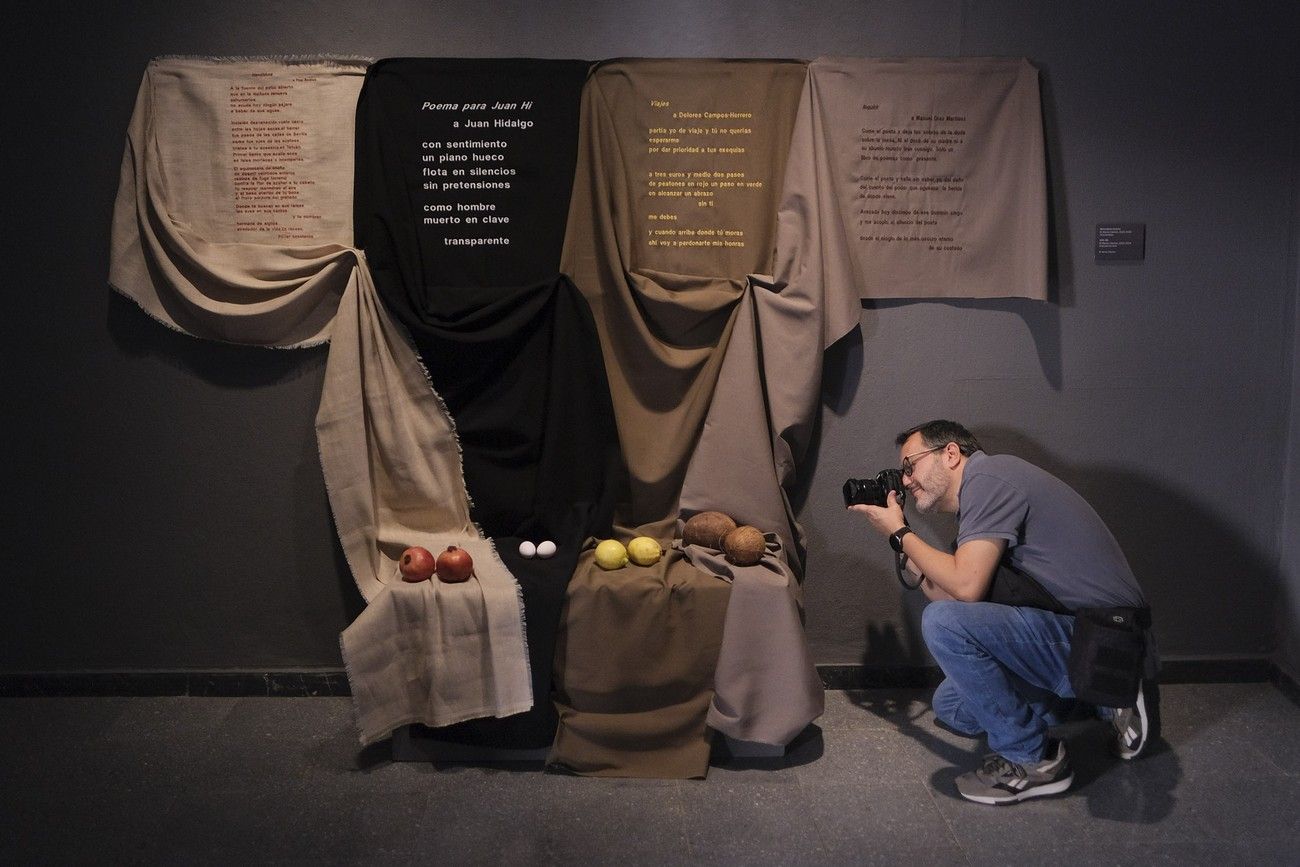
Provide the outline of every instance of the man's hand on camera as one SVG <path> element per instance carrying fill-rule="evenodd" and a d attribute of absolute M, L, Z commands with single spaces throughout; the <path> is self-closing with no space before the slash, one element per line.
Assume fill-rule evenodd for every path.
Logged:
<path fill-rule="evenodd" d="M 898 504 L 896 493 L 891 490 L 887 496 L 887 503 L 884 507 L 860 504 L 849 506 L 849 510 L 865 515 L 875 530 L 880 534 L 887 537 L 905 525 L 905 520 L 902 507 Z"/>

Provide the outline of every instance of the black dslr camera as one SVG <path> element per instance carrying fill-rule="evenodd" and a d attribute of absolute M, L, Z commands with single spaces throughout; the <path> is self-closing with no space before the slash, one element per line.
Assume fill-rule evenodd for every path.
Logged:
<path fill-rule="evenodd" d="M 906 491 L 902 483 L 902 472 L 897 469 L 886 469 L 879 472 L 874 479 L 848 479 L 843 485 L 843 496 L 846 507 L 859 504 L 882 506 L 887 505 L 888 492 L 892 490 L 896 493 L 899 506 L 905 505 Z"/>

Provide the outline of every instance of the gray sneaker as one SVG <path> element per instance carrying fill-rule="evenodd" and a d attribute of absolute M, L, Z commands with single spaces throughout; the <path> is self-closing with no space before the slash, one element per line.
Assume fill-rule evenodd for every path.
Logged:
<path fill-rule="evenodd" d="M 1158 684 L 1153 680 L 1143 680 L 1140 685 L 1134 707 L 1116 710 L 1111 720 L 1115 730 L 1113 750 L 1121 759 L 1130 760 L 1137 758 L 1159 737 L 1160 725 Z"/>
<path fill-rule="evenodd" d="M 1025 765 L 1012 762 L 997 754 L 986 756 L 980 769 L 959 776 L 956 781 L 959 794 L 966 799 L 979 803 L 998 805 L 1015 803 L 1029 798 L 1065 792 L 1072 785 L 1073 775 L 1067 756 L 1064 741 L 1049 741 L 1045 758 L 1038 762 Z"/>

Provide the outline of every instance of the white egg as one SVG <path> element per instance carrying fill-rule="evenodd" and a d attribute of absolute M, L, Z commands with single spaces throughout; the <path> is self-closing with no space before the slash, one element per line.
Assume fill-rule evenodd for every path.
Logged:
<path fill-rule="evenodd" d="M 539 548 L 529 541 L 522 541 L 519 546 L 519 554 L 526 559 L 531 559 L 535 554 L 539 553 Z"/>
<path fill-rule="evenodd" d="M 546 540 L 536 546 L 536 555 L 542 558 L 549 558 L 555 554 L 557 550 L 556 544 L 552 541 Z"/>

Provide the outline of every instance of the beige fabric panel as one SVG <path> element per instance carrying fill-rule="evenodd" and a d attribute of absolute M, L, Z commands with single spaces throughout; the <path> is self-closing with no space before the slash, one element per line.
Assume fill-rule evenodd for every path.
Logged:
<path fill-rule="evenodd" d="M 440 549 L 412 540 L 418 535 L 472 531 L 468 502 L 460 475 L 460 458 L 450 417 L 446 415 L 403 331 L 379 301 L 367 272 L 359 271 L 338 309 L 315 425 L 330 501 L 343 548 L 363 596 L 370 601 L 397 578 L 396 564 L 405 548 L 420 543 L 435 553 Z"/>
<path fill-rule="evenodd" d="M 324 475 L 337 528 L 350 566 L 368 606 L 343 633 L 341 646 L 353 694 L 361 740 L 366 744 L 386 737 L 396 726 L 417 722 L 436 727 L 483 716 L 506 716 L 529 709 L 533 701 L 518 585 L 491 545 L 472 525 L 453 425 L 429 384 L 405 333 L 382 305 L 364 266 L 338 308 L 316 427 Z M 420 544 L 436 554 L 454 543 L 474 558 L 475 578 L 453 586 L 434 579 L 410 586 L 401 580 L 396 563 L 406 547 Z"/>
<path fill-rule="evenodd" d="M 1047 225 L 1045 168 L 1038 72 L 1027 60 L 1013 58 L 875 59 L 821 58 L 809 65 L 809 101 L 796 133 L 812 151 L 812 160 L 791 163 L 804 174 L 790 178 L 809 212 L 803 218 L 818 221 L 814 236 L 820 241 L 820 267 L 827 281 L 855 285 L 862 298 L 1015 297 L 1045 299 L 1047 284 Z"/>
<path fill-rule="evenodd" d="M 325 341 L 334 311 L 350 277 L 354 108 L 365 70 L 365 63 L 325 61 L 284 62 L 158 59 L 147 67 L 129 128 L 112 228 L 110 283 L 165 325 L 194 335 L 228 342 L 281 347 L 308 345 Z"/>
<path fill-rule="evenodd" d="M 199 337 L 253 345 L 295 347 L 331 340 L 317 425 L 322 467 L 338 534 L 359 589 L 370 604 L 343 635 L 342 644 L 363 744 L 380 739 L 407 721 L 441 725 L 485 715 L 507 716 L 530 708 L 532 699 L 517 583 L 471 523 L 454 429 L 400 326 L 381 308 L 363 256 L 351 247 L 353 113 L 365 66 L 357 63 L 162 59 L 149 64 L 131 122 L 113 225 L 111 282 L 160 322 Z M 418 543 L 436 552 L 455 543 L 475 556 L 477 577 L 462 585 L 402 584 L 395 563 L 405 547 Z"/>

